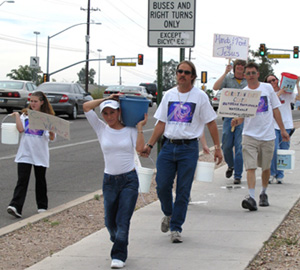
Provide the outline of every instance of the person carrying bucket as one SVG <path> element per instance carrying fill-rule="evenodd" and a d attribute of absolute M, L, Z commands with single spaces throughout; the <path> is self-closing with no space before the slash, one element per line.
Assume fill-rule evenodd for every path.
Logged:
<path fill-rule="evenodd" d="M 138 191 L 139 185 L 137 173 L 135 169 L 134 147 L 138 153 L 142 151 L 145 143 L 142 127 L 147 123 L 148 114 L 144 114 L 144 119 L 137 123 L 136 127 L 132 127 L 124 126 L 120 119 L 121 115 L 119 100 L 120 94 L 113 94 L 107 98 L 97 99 L 84 103 L 83 106 L 86 118 L 96 133 L 104 156 L 105 167 L 104 172 L 103 189 L 105 216 L 105 223 L 110 235 L 110 239 L 113 243 L 111 251 L 111 268 L 123 268 L 128 255 L 128 240 L 130 220 L 133 214 L 138 196 Z M 100 105 L 100 112 L 105 121 L 99 119 L 94 109 Z"/>
<path fill-rule="evenodd" d="M 294 128 L 292 115 L 291 104 L 295 102 L 296 95 L 294 92 L 290 93 L 286 92 L 284 89 L 279 87 L 279 80 L 274 74 L 270 74 L 266 76 L 264 81 L 271 84 L 281 104 L 279 107 L 283 124 L 285 129 L 288 134 L 290 134 Z M 276 182 L 281 185 L 284 177 L 284 170 L 277 170 L 277 150 L 281 149 L 282 150 L 288 150 L 290 147 L 290 141 L 283 141 L 280 129 L 276 121 L 274 121 L 275 132 L 276 136 L 275 143 L 273 158 L 271 164 L 271 174 L 269 180 L 269 184 Z M 300 90 L 298 87 L 298 96 Z"/>
<path fill-rule="evenodd" d="M 167 91 L 163 97 L 161 102 L 154 116 L 157 120 L 154 130 L 151 137 L 145 146 L 141 156 L 148 156 L 154 145 L 162 135 L 164 135 L 161 149 L 156 162 L 157 171 L 156 178 L 158 196 L 164 216 L 161 222 L 161 231 L 165 233 L 171 230 L 171 243 L 182 243 L 181 233 L 182 231 L 182 226 L 185 220 L 188 206 L 191 189 L 197 164 L 199 152 L 199 139 L 203 133 L 205 125 L 207 125 L 213 140 L 215 147 L 214 159 L 218 164 L 222 162 L 223 157 L 220 145 L 217 126 L 215 120 L 217 116 L 210 103 L 208 97 L 205 92 L 195 87 L 194 83 L 197 77 L 195 65 L 189 61 L 182 61 L 177 67 L 176 74 L 177 86 Z M 174 202 L 173 199 L 172 190 L 176 174 L 177 174 L 176 187 L 176 197 Z"/>
<path fill-rule="evenodd" d="M 21 111 L 24 113 L 21 116 L 17 111 L 12 114 L 16 119 L 16 125 L 17 129 L 22 135 L 15 161 L 18 165 L 18 179 L 17 184 L 14 190 L 13 197 L 7 209 L 8 213 L 18 218 L 22 218 L 22 211 L 27 192 L 32 166 L 34 167 L 36 181 L 35 190 L 37 207 L 39 213 L 48 210 L 47 184 L 46 181 L 46 170 L 49 166 L 49 140 L 52 141 L 57 137 L 54 132 L 42 130 L 33 130 L 29 128 L 29 121 L 27 113 L 27 109 L 38 111 L 52 115 L 55 114 L 52 107 L 44 93 L 40 91 L 31 93 L 29 107 Z"/>
<path fill-rule="evenodd" d="M 270 173 L 271 162 L 273 157 L 275 136 L 274 123 L 274 117 L 279 127 L 283 141 L 289 141 L 289 135 L 286 131 L 282 122 L 281 114 L 278 108 L 281 104 L 271 85 L 266 83 L 262 83 L 258 81 L 259 76 L 258 65 L 253 62 L 249 62 L 245 67 L 245 75 L 248 85 L 244 90 L 253 90 L 261 92 L 260 100 L 255 117 L 238 118 L 234 118 L 230 124 L 234 127 L 244 122 L 242 144 L 244 165 L 247 172 L 248 191 L 249 195 L 242 201 L 241 206 L 245 209 L 252 211 L 257 211 L 257 206 L 255 198 L 256 174 L 257 167 L 261 167 L 262 171 L 261 177 L 262 181 L 262 190 L 259 199 L 259 206 L 264 207 L 269 206 L 268 196 L 266 195 Z"/>

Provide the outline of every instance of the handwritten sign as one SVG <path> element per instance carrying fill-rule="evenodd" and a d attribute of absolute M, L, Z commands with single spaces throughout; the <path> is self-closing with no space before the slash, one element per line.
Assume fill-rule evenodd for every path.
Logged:
<path fill-rule="evenodd" d="M 56 117 L 52 115 L 40 112 L 31 110 L 28 110 L 29 124 L 30 129 L 35 129 L 46 130 L 51 131 L 64 138 L 70 140 L 70 132 L 69 121 L 67 121 L 58 117 Z"/>
<path fill-rule="evenodd" d="M 215 34 L 214 33 L 213 50 L 213 57 L 217 57 L 231 59 L 238 59 L 247 60 L 248 56 L 249 44 L 249 38 L 242 37 L 229 35 Z"/>
<path fill-rule="evenodd" d="M 256 113 L 260 99 L 261 91 L 235 89 L 234 89 L 223 88 L 221 92 L 221 95 L 219 104 L 218 115 L 225 117 L 255 117 Z"/>

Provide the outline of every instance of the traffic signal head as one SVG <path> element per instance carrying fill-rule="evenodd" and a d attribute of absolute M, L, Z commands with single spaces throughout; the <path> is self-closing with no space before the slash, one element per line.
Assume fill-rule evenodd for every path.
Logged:
<path fill-rule="evenodd" d="M 138 54 L 138 65 L 143 65 L 143 54 Z"/>
<path fill-rule="evenodd" d="M 115 66 L 115 57 L 113 54 L 111 57 L 111 66 Z"/>
<path fill-rule="evenodd" d="M 265 50 L 266 52 L 265 44 L 260 44 L 259 51 L 259 55 L 261 56 L 265 56 Z"/>
<path fill-rule="evenodd" d="M 293 51 L 293 58 L 299 58 L 299 46 L 294 46 Z"/>
<path fill-rule="evenodd" d="M 49 80 L 49 74 L 45 73 L 43 75 L 43 82 L 48 82 Z"/>
<path fill-rule="evenodd" d="M 201 71 L 201 83 L 205 83 L 203 84 L 207 83 L 207 71 L 203 71 L 202 73 Z"/>

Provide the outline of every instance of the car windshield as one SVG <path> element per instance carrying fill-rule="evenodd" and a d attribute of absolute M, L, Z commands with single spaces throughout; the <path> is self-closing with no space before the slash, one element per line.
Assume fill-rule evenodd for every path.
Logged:
<path fill-rule="evenodd" d="M 125 87 L 121 85 L 117 85 L 115 86 L 110 86 L 105 90 L 107 91 L 111 90 L 120 91 Z"/>
<path fill-rule="evenodd" d="M 124 86 L 123 92 L 127 91 L 131 91 L 140 92 L 141 90 L 141 88 L 136 86 L 137 87 L 133 86 L 126 86 L 125 88 Z"/>
<path fill-rule="evenodd" d="M 0 88 L 3 89 L 12 89 L 19 90 L 23 88 L 24 83 L 22 82 L 4 81 L 0 81 Z"/>
<path fill-rule="evenodd" d="M 71 92 L 71 85 L 67 84 L 42 84 L 44 85 L 40 85 L 39 90 L 44 91 L 42 90 L 50 92 L 52 91 L 53 92 Z"/>

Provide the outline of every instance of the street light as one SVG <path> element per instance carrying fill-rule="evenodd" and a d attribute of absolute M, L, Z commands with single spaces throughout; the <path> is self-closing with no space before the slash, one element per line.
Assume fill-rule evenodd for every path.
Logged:
<path fill-rule="evenodd" d="M 101 64 L 100 57 L 100 53 L 103 51 L 101 49 L 97 49 L 97 50 L 99 53 L 98 69 L 98 84 L 100 88 L 100 62 Z"/>
<path fill-rule="evenodd" d="M 49 76 L 49 59 L 50 43 L 50 39 L 68 30 L 73 27 L 85 24 L 87 24 L 86 22 L 84 23 L 79 23 L 66 28 L 66 29 L 63 30 L 51 36 L 48 36 L 47 47 L 47 73 Z M 89 24 L 94 24 L 101 25 L 101 23 L 96 23 L 92 22 Z"/>
<path fill-rule="evenodd" d="M 36 58 L 38 55 L 38 35 L 41 33 L 37 31 L 32 32 L 36 35 Z"/>
<path fill-rule="evenodd" d="M 3 1 L 0 5 L 0 6 L 4 4 L 5 3 L 14 3 L 16 1 Z"/>

